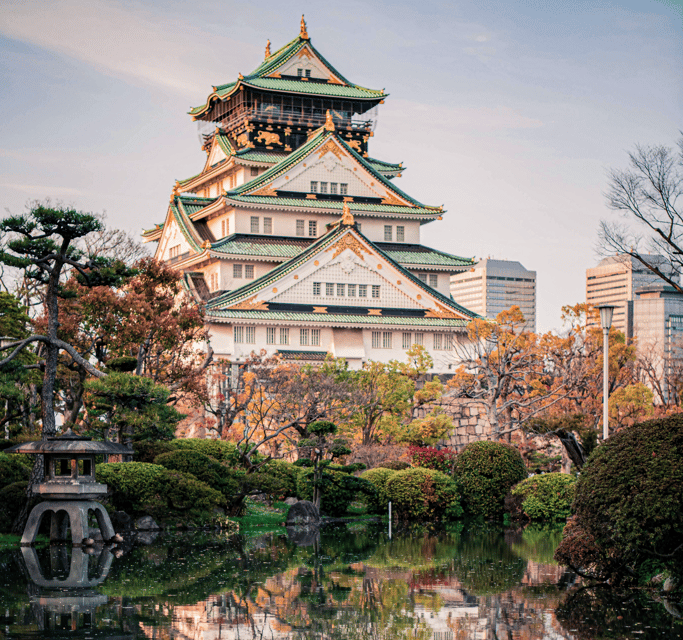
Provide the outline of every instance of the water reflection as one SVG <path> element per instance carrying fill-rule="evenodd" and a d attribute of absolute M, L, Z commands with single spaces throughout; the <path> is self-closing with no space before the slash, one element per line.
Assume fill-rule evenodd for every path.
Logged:
<path fill-rule="evenodd" d="M 80 550 L 26 550 L 0 554 L 0 637 L 194 638 L 198 640 L 261 638 L 300 640 L 307 638 L 428 638 L 438 640 L 513 638 L 579 640 L 585 638 L 682 638 L 679 621 L 665 606 L 640 594 L 621 601 L 613 592 L 587 589 L 573 575 L 552 562 L 552 553 L 561 533 L 559 529 L 502 530 L 491 526 L 469 526 L 438 533 L 414 532 L 388 538 L 382 527 L 358 524 L 353 528 L 326 528 L 319 532 L 286 532 L 228 540 L 208 535 L 160 539 L 155 544 L 131 548 L 123 557 L 113 559 L 106 549 L 96 556 L 87 556 Z"/>

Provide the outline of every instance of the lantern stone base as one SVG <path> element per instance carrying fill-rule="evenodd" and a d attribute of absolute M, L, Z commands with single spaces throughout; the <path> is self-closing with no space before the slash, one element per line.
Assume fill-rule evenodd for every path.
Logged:
<path fill-rule="evenodd" d="M 81 546 L 86 539 L 90 537 L 88 519 L 89 511 L 93 511 L 97 520 L 103 540 L 108 541 L 114 537 L 115 533 L 108 514 L 102 505 L 94 501 L 81 500 L 77 501 L 52 500 L 39 503 L 34 507 L 29 516 L 20 545 L 27 546 L 33 545 L 39 530 L 43 517 L 47 515 L 50 519 L 50 542 L 68 542 L 67 532 L 70 528 L 72 545 Z"/>

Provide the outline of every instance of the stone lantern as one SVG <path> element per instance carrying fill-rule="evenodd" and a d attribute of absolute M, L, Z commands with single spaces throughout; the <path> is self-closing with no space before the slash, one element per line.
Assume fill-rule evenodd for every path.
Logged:
<path fill-rule="evenodd" d="M 30 513 L 21 541 L 21 545 L 33 545 L 43 518 L 47 514 L 50 518 L 50 541 L 66 541 L 67 526 L 71 532 L 71 540 L 74 545 L 82 545 L 89 537 L 89 516 L 92 512 L 97 520 L 104 541 L 111 541 L 115 535 L 108 513 L 96 500 L 106 494 L 107 486 L 95 481 L 95 457 L 101 454 L 131 456 L 134 452 L 121 444 L 95 441 L 90 438 L 78 436 L 69 429 L 60 437 L 50 437 L 46 440 L 23 443 L 6 449 L 5 453 L 39 454 L 45 457 L 45 477 L 43 482 L 33 486 L 33 493 L 43 499 Z"/>

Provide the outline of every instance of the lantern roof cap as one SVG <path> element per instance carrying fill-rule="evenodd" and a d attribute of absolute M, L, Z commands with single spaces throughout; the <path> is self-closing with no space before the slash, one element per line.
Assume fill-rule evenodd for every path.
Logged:
<path fill-rule="evenodd" d="M 62 435 L 49 437 L 44 440 L 21 443 L 5 449 L 4 453 L 41 454 L 110 454 L 133 455 L 133 450 L 119 443 L 94 441 L 89 437 L 78 435 L 69 428 Z"/>

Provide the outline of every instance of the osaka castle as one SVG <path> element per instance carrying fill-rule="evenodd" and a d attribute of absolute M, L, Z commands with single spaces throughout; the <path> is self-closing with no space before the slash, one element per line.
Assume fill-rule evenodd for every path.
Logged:
<path fill-rule="evenodd" d="M 328 354 L 346 359 L 352 369 L 368 361 L 406 360 L 405 351 L 414 344 L 424 345 L 434 360 L 434 372 L 447 371 L 454 364 L 454 344 L 465 339 L 467 323 L 480 316 L 453 302 L 448 289 L 451 274 L 472 268 L 473 260 L 425 247 L 419 242 L 422 225 L 443 219 L 443 207 L 424 204 L 401 190 L 395 183 L 404 169 L 403 165 L 371 157 L 369 149 L 377 109 L 388 95 L 382 90 L 369 89 L 350 82 L 315 49 L 302 17 L 299 36 L 275 52 L 267 43 L 264 60 L 255 70 L 229 83 L 213 86 L 204 104 L 189 111 L 199 125 L 207 160 L 198 175 L 175 182 L 164 223 L 144 233 L 145 240 L 158 242 L 156 257 L 182 271 L 187 288 L 205 308 L 211 344 L 216 357 L 237 363 L 262 350 L 292 361 L 322 361 Z"/>

